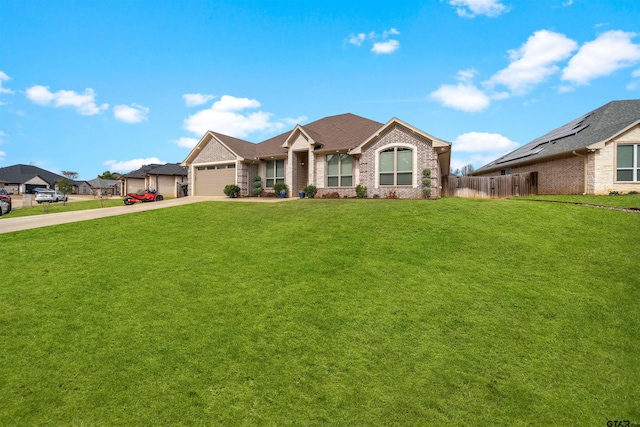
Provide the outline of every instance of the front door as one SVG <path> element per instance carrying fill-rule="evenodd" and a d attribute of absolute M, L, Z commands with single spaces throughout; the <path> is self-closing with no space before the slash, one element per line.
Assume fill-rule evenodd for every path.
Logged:
<path fill-rule="evenodd" d="M 294 176 L 293 189 L 292 196 L 297 196 L 308 184 L 309 167 L 308 162 L 308 151 L 303 151 L 301 152 L 295 152 L 295 157 L 296 167 Z"/>

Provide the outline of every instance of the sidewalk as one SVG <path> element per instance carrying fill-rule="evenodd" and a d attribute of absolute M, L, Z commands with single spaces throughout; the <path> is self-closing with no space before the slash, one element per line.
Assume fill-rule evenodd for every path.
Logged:
<path fill-rule="evenodd" d="M 294 200 L 298 200 L 295 198 L 244 198 L 232 199 L 225 196 L 214 196 L 210 197 L 198 196 L 191 196 L 186 197 L 149 203 L 138 203 L 130 206 L 112 207 L 48 214 L 11 218 L 9 213 L 0 220 L 0 234 L 29 229 L 61 224 L 121 215 L 200 202 L 207 201 L 232 202 L 275 203 Z"/>

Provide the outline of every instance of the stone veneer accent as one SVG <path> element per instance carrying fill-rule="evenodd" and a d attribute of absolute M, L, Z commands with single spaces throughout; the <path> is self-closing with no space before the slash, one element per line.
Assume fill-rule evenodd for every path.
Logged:
<path fill-rule="evenodd" d="M 377 196 L 384 198 L 389 192 L 394 191 L 399 198 L 423 198 L 422 171 L 426 168 L 431 169 L 431 198 L 439 197 L 440 174 L 437 151 L 432 147 L 432 141 L 412 132 L 400 125 L 396 125 L 389 129 L 376 140 L 363 150 L 360 160 L 359 168 L 360 184 L 367 186 L 367 197 Z M 377 170 L 375 152 L 380 148 L 390 148 L 399 144 L 406 144 L 414 147 L 414 155 L 417 159 L 413 177 L 414 184 L 410 186 L 380 186 L 375 189 L 375 181 Z"/>
<path fill-rule="evenodd" d="M 211 144 L 211 140 L 201 151 L 193 161 L 192 164 L 197 165 L 197 164 L 218 162 L 227 161 L 236 161 L 236 156 L 219 143 L 212 143 Z M 212 137 L 212 141 L 216 141 L 213 139 Z"/>

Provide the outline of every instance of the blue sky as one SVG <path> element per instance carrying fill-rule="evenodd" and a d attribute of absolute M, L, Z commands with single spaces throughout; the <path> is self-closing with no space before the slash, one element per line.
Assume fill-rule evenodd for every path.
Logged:
<path fill-rule="evenodd" d="M 452 168 L 472 163 L 477 167 L 611 100 L 640 98 L 640 2 L 636 0 L 470 0 L 396 1 L 160 1 L 122 1 L 2 0 L 0 4 L 0 166 L 29 163 L 59 173 L 63 170 L 77 171 L 82 179 L 92 179 L 105 170 L 127 172 L 147 163 L 181 162 L 207 129 L 257 142 L 292 128 L 327 116 L 349 112 L 385 123 L 394 116 L 453 144 Z"/>

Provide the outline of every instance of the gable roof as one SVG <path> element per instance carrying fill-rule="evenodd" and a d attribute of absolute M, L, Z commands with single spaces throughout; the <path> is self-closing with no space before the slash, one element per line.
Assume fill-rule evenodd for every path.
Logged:
<path fill-rule="evenodd" d="M 378 135 L 383 129 L 392 124 L 399 124 L 433 141 L 435 147 L 449 147 L 450 143 L 433 137 L 418 129 L 395 118 L 385 124 L 350 113 L 326 117 L 304 125 L 296 125 L 293 129 L 258 143 L 253 143 L 209 130 L 187 156 L 182 165 L 190 164 L 203 148 L 214 139 L 225 146 L 237 156 L 247 160 L 284 157 L 288 154 L 288 146 L 292 143 L 292 139 L 300 132 L 310 138 L 310 142 L 317 152 L 342 150 L 347 151 L 358 148 Z"/>
<path fill-rule="evenodd" d="M 56 182 L 65 177 L 32 165 L 17 164 L 11 166 L 0 168 L 0 180 L 10 183 L 22 184 L 37 176 L 39 177 L 51 185 L 55 184 Z"/>
<path fill-rule="evenodd" d="M 179 175 L 186 176 L 187 174 L 186 168 L 176 163 L 169 163 L 165 164 L 152 164 L 146 165 L 136 170 L 130 172 L 121 176 L 121 178 L 143 178 L 148 175 Z"/>
<path fill-rule="evenodd" d="M 321 119 L 301 127 L 314 139 L 317 144 L 321 145 L 318 150 L 329 150 L 333 151 L 337 150 L 352 149 L 356 147 L 373 134 L 383 127 L 382 123 L 349 113 L 331 116 Z"/>
<path fill-rule="evenodd" d="M 87 182 L 92 188 L 107 188 L 112 187 L 118 185 L 118 187 L 121 183 L 117 180 L 109 180 L 100 178 L 96 178 L 85 182 Z"/>
<path fill-rule="evenodd" d="M 603 144 L 640 122 L 640 100 L 628 100 L 624 101 L 612 101 L 551 131 L 544 135 L 476 170 L 474 174 L 536 162 L 542 159 L 578 150 L 598 148 L 602 148 Z"/>

